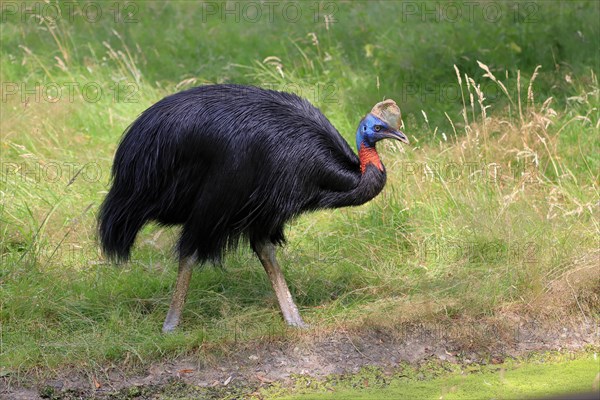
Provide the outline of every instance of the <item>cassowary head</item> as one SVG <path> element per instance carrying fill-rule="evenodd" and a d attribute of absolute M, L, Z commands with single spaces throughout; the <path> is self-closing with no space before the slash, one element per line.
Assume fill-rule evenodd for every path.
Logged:
<path fill-rule="evenodd" d="M 370 113 L 365 116 L 361 121 L 357 130 L 356 139 L 357 148 L 360 152 L 361 147 L 374 148 L 377 141 L 388 138 L 395 139 L 408 144 L 409 142 L 407 136 L 399 130 L 401 123 L 401 113 L 399 108 L 395 102 L 390 99 L 376 104 L 373 108 Z"/>

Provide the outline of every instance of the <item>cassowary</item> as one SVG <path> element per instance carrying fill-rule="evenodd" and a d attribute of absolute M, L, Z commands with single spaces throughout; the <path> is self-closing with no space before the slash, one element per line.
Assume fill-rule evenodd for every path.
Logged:
<path fill-rule="evenodd" d="M 386 182 L 386 173 L 374 146 L 379 140 L 389 138 L 408 143 L 407 137 L 399 130 L 400 111 L 393 99 L 379 103 L 361 120 L 356 133 L 357 156 L 325 116 L 306 100 L 292 94 L 240 85 L 210 85 L 193 88 L 164 98 L 143 112 L 127 129 L 116 152 L 112 172 L 112 186 L 99 211 L 99 237 L 105 254 L 113 260 L 127 260 L 138 232 L 149 220 L 165 225 L 183 225 L 178 243 L 179 269 L 172 301 L 162 329 L 167 333 L 178 325 L 194 265 L 219 260 L 226 250 L 234 248 L 240 239 L 246 238 L 267 272 L 287 324 L 299 327 L 305 326 L 291 295 L 275 256 L 275 245 L 284 243 L 284 224 L 305 211 L 361 205 L 378 195 Z"/>

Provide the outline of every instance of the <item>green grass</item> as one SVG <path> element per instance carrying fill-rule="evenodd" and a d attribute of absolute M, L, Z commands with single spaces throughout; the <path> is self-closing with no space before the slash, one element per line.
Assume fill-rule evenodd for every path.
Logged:
<path fill-rule="evenodd" d="M 112 363 L 134 366 L 197 351 L 202 344 L 261 337 L 282 328 L 273 291 L 259 263 L 246 247 L 226 257 L 223 269 L 206 267 L 194 275 L 180 331 L 168 337 L 159 334 L 177 272 L 172 251 L 178 230 L 149 226 L 140 234 L 130 265 L 114 266 L 100 255 L 95 235 L 96 212 L 108 188 L 110 165 L 121 134 L 140 112 L 165 95 L 189 86 L 210 82 L 234 82 L 294 90 L 317 104 L 352 145 L 355 125 L 377 100 L 394 97 L 401 106 L 411 145 L 401 151 L 392 146 L 380 148 L 389 176 L 384 193 L 363 207 L 311 213 L 289 224 L 289 245 L 279 252 L 292 291 L 306 319 L 319 327 L 385 325 L 391 328 L 405 317 L 403 312 L 433 303 L 446 316 L 492 316 L 507 308 L 536 310 L 549 303 L 559 312 L 598 317 L 598 275 L 593 268 L 598 258 L 598 172 L 600 168 L 599 99 L 597 76 L 598 2 L 569 3 L 539 2 L 537 12 L 540 20 L 515 23 L 513 18 L 423 22 L 409 15 L 404 22 L 401 3 L 335 3 L 336 23 L 313 22 L 311 8 L 304 8 L 303 24 L 283 20 L 231 23 L 212 18 L 202 23 L 202 6 L 191 2 L 144 2 L 136 3 L 138 23 L 115 22 L 111 15 L 92 24 L 79 17 L 48 21 L 3 14 L 0 71 L 4 96 L 0 107 L 2 174 L 0 182 L 0 361 L 5 373 L 16 375 L 39 368 L 52 371 L 65 366 L 90 367 Z M 21 92 L 40 87 L 75 85 L 72 102 L 65 89 L 57 102 Z M 578 271 L 566 292 L 556 289 L 572 271 Z M 468 75 L 486 94 L 482 109 Z M 483 62 L 508 90 L 493 82 L 476 60 Z M 441 89 L 450 86 L 459 94 L 450 99 Z M 98 100 L 82 88 L 101 88 Z M 501 3 L 506 16 L 514 14 L 508 3 Z M 381 15 L 399 17 L 382 24 Z M 543 65 L 533 83 L 535 66 Z M 534 101 L 527 100 L 530 84 Z"/>
<path fill-rule="evenodd" d="M 590 393 L 598 390 L 597 382 L 600 366 L 596 354 L 589 354 L 569 360 L 536 362 L 510 362 L 498 365 L 462 367 L 434 364 L 422 368 L 425 372 L 418 372 L 409 367 L 389 376 L 376 369 L 366 369 L 353 376 L 335 378 L 327 382 L 311 382 L 300 378 L 291 390 L 297 394 L 277 395 L 278 388 L 267 389 L 264 398 L 275 399 L 385 399 L 443 399 L 447 400 L 472 399 L 523 399 L 562 395 L 566 398 L 576 393 Z M 431 370 L 438 371 L 437 376 L 431 376 Z M 281 390 L 285 393 L 289 390 Z"/>

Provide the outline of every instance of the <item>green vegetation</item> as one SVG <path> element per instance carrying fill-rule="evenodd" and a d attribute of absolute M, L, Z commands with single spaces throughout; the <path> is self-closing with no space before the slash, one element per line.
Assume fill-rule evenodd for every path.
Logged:
<path fill-rule="evenodd" d="M 589 393 L 594 389 L 594 382 L 599 372 L 597 355 L 588 354 L 572 360 L 546 360 L 542 363 L 536 362 L 517 362 L 511 361 L 501 365 L 460 367 L 438 363 L 429 364 L 417 369 L 408 366 L 389 376 L 376 369 L 366 369 L 350 377 L 339 377 L 323 382 L 309 382 L 299 378 L 292 390 L 297 394 L 280 396 L 275 395 L 277 388 L 270 388 L 264 398 L 275 399 L 364 399 L 442 399 L 446 400 L 471 399 L 516 399 L 539 398 L 545 396 L 573 394 L 582 392 Z"/>
<path fill-rule="evenodd" d="M 518 7 L 501 3 L 504 17 L 490 21 L 478 14 L 455 22 L 422 20 L 398 3 L 300 3 L 303 15 L 297 23 L 277 16 L 271 20 L 229 22 L 192 2 L 103 3 L 103 17 L 92 23 L 76 12 L 72 18 L 46 19 L 19 10 L 3 9 L 1 29 L 2 104 L 0 109 L 2 170 L 0 185 L 0 375 L 17 375 L 34 369 L 53 370 L 68 366 L 93 368 L 112 363 L 132 367 L 197 351 L 203 344 L 263 337 L 282 328 L 275 299 L 263 269 L 247 248 L 228 255 L 221 268 L 205 267 L 194 275 L 180 331 L 167 337 L 160 333 L 176 272 L 172 250 L 177 230 L 149 225 L 139 237 L 131 264 L 116 266 L 105 262 L 99 252 L 95 236 L 95 215 L 108 186 L 111 160 L 122 132 L 142 110 L 169 93 L 201 83 L 236 82 L 296 91 L 318 105 L 351 144 L 359 118 L 384 97 L 396 99 L 403 109 L 406 131 L 413 142 L 407 148 L 383 147 L 380 153 L 389 173 L 385 192 L 364 207 L 314 213 L 300 218 L 288 228 L 289 243 L 279 255 L 291 289 L 307 321 L 325 330 L 339 326 L 393 326 L 406 319 L 493 316 L 507 309 L 557 317 L 576 314 L 598 318 L 600 283 L 598 272 L 598 176 L 600 162 L 598 66 L 599 2 L 527 2 Z M 534 14 L 524 9 L 528 3 L 537 5 Z"/>

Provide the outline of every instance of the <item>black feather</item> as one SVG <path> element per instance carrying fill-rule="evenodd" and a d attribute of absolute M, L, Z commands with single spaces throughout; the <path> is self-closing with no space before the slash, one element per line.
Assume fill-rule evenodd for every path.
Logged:
<path fill-rule="evenodd" d="M 183 225 L 179 246 L 180 257 L 190 256 L 196 252 L 199 261 L 218 260 L 226 249 L 236 246 L 240 238 L 246 237 L 252 245 L 266 242 L 281 243 L 285 241 L 283 229 L 286 222 L 305 211 L 363 204 L 377 195 L 385 184 L 385 172 L 371 165 L 361 174 L 359 159 L 339 133 L 321 112 L 306 100 L 292 94 L 239 85 L 209 85 L 195 88 L 166 97 L 143 112 L 127 130 L 117 150 L 112 171 L 112 186 L 101 208 L 99 216 L 99 236 L 105 254 L 114 259 L 127 260 L 138 232 L 148 221 L 155 221 L 167 225 Z"/>

